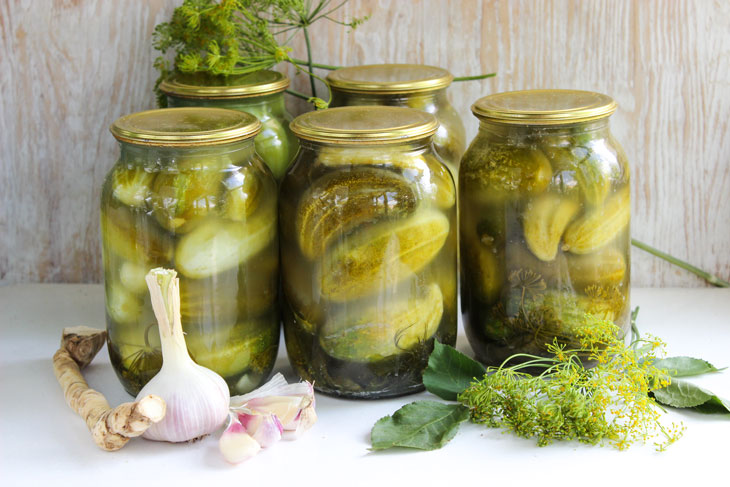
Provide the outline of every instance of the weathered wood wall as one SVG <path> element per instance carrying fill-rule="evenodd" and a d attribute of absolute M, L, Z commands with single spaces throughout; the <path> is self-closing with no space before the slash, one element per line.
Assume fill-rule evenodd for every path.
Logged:
<path fill-rule="evenodd" d="M 311 29 L 318 62 L 342 65 L 384 62 L 416 62 L 444 66 L 458 75 L 497 71 L 500 75 L 492 80 L 455 84 L 450 90 L 452 101 L 462 115 L 471 139 L 477 126 L 468 106 L 481 95 L 506 90 L 548 87 L 590 89 L 613 95 L 621 107 L 612 120 L 613 129 L 633 163 L 633 232 L 636 237 L 726 278 L 730 277 L 730 136 L 730 2 L 723 0 L 604 0 L 600 1 L 560 0 L 413 0 L 353 0 L 337 13 L 338 18 L 371 14 L 371 19 L 352 33 L 333 23 L 319 23 Z M 116 146 L 106 127 L 120 115 L 154 106 L 151 87 L 155 77 L 150 37 L 154 24 L 166 18 L 179 1 L 83 1 L 11 0 L 0 4 L 0 283 L 31 281 L 56 282 L 91 282 L 100 280 L 98 201 L 101 183 L 116 154 Z M 648 255 L 634 251 L 633 282 L 640 286 L 696 286 L 703 282 Z M 307 89 L 306 80 L 299 76 L 293 85 L 302 92 Z M 304 57 L 303 41 L 295 43 L 295 54 Z M 303 110 L 302 104 L 292 102 L 293 111 Z"/>

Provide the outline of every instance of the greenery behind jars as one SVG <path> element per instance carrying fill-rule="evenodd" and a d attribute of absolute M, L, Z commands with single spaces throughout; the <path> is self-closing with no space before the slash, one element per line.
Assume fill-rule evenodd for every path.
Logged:
<path fill-rule="evenodd" d="M 277 304 L 278 262 L 276 183 L 269 169 L 255 153 L 253 139 L 261 125 L 252 115 L 230 110 L 202 108 L 174 108 L 137 113 L 117 120 L 111 130 L 120 142 L 121 154 L 102 185 L 101 222 L 109 352 L 114 369 L 126 390 L 134 396 L 160 369 L 162 361 L 159 336 L 144 277 L 154 267 L 175 268 L 179 273 L 182 322 L 190 355 L 196 362 L 221 374 L 233 393 L 245 393 L 261 384 L 271 371 L 277 353 L 280 329 Z"/>
<path fill-rule="evenodd" d="M 477 101 L 471 109 L 481 121 L 479 133 L 463 157 L 460 175 L 460 233 L 462 268 L 462 308 L 467 335 L 478 358 L 488 364 L 498 365 L 506 358 L 517 353 L 544 355 L 555 337 L 569 348 L 574 347 L 576 338 L 572 327 L 583 322 L 585 314 L 614 322 L 626 332 L 629 326 L 630 216 L 629 166 L 623 151 L 610 134 L 607 117 L 615 110 L 615 103 L 607 96 L 577 91 L 546 90 L 497 94 Z"/>

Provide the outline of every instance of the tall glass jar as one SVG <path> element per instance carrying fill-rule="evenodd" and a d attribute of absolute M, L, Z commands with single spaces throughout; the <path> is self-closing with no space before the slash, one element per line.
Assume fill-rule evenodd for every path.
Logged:
<path fill-rule="evenodd" d="M 480 130 L 464 156 L 459 177 L 462 311 L 467 336 L 479 359 L 489 364 L 498 364 L 515 353 L 546 355 L 546 346 L 556 339 L 569 347 L 576 344 L 583 327 L 610 319 L 625 332 L 629 325 L 630 235 L 630 178 L 628 162 L 621 148 L 610 133 L 608 117 L 616 110 L 616 104 L 610 97 L 592 92 L 565 90 L 536 90 L 495 94 L 478 100 L 471 109 L 480 122 Z"/>
<path fill-rule="evenodd" d="M 250 74 L 233 76 L 215 76 L 204 73 L 177 73 L 171 78 L 160 83 L 160 89 L 167 97 L 168 107 L 191 107 L 195 106 L 225 108 L 247 112 L 258 118 L 263 126 L 255 139 L 256 151 L 271 169 L 277 181 L 282 179 L 298 150 L 298 143 L 288 127 L 292 117 L 285 107 L 284 91 L 288 88 L 290 81 L 284 74 L 274 71 L 262 70 Z"/>
<path fill-rule="evenodd" d="M 332 90 L 332 107 L 346 106 L 375 105 L 410 107 L 433 114 L 441 124 L 432 138 L 435 150 L 456 178 L 460 160 L 467 144 L 464 126 L 457 112 L 448 101 L 446 90 L 453 80 L 453 75 L 445 69 L 431 66 L 412 64 L 383 64 L 381 65 L 367 65 L 342 68 L 330 73 L 327 78 Z"/>
<path fill-rule="evenodd" d="M 432 137 L 439 124 L 432 115 L 412 109 L 389 107 L 344 107 L 306 113 L 292 121 L 292 130 L 300 138 L 301 151 L 281 185 L 280 216 L 282 279 L 284 294 L 284 329 L 288 354 L 295 371 L 322 392 L 344 397 L 371 398 L 408 394 L 422 389 L 422 375 L 435 339 L 453 345 L 456 337 L 456 199 L 453 178 L 432 149 Z"/>
<path fill-rule="evenodd" d="M 109 355 L 113 366 L 126 391 L 135 396 L 162 366 L 159 336 L 144 277 L 150 269 L 159 266 L 177 269 L 180 281 L 182 323 L 191 358 L 225 377 L 233 394 L 247 392 L 261 384 L 269 375 L 276 357 L 280 332 L 277 302 L 278 283 L 277 186 L 272 174 L 254 150 L 254 137 L 261 128 L 258 119 L 243 112 L 210 108 L 172 108 L 137 113 L 120 118 L 111 127 L 111 133 L 120 141 L 121 155 L 106 177 L 101 196 L 101 223 Z"/>

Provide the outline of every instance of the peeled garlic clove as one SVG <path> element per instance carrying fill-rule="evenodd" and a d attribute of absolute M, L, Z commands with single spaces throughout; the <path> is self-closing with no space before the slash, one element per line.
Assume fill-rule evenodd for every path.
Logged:
<path fill-rule="evenodd" d="M 261 445 L 253 438 L 248 433 L 242 424 L 234 420 L 223 433 L 219 441 L 219 448 L 223 456 L 227 462 L 234 464 L 240 463 L 256 455 L 261 450 Z"/>
<path fill-rule="evenodd" d="M 264 448 L 268 448 L 280 440 L 284 430 L 280 421 L 276 415 L 270 413 L 264 414 L 253 414 L 239 413 L 238 418 L 240 422 L 245 428 L 248 433 Z"/>

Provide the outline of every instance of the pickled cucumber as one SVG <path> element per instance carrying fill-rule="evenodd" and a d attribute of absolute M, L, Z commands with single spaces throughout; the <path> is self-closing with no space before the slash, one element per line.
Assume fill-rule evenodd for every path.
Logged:
<path fill-rule="evenodd" d="M 499 257 L 497 249 L 494 244 L 494 240 L 487 234 L 482 235 L 472 226 L 463 227 L 461 258 L 464 266 L 471 271 L 463 274 L 470 293 L 476 293 L 480 300 L 489 303 L 494 301 L 498 296 L 502 286 L 504 277 L 504 259 Z"/>
<path fill-rule="evenodd" d="M 101 213 L 101 227 L 105 251 L 108 250 L 132 263 L 149 265 L 166 262 L 171 259 L 173 252 L 173 244 L 172 239 L 158 228 L 143 211 L 132 211 L 125 207 L 106 206 Z"/>
<path fill-rule="evenodd" d="M 559 244 L 565 229 L 580 209 L 578 202 L 572 199 L 549 193 L 545 193 L 530 201 L 523 215 L 523 227 L 525 240 L 529 248 L 535 256 L 544 261 L 552 261 L 557 255 Z"/>
<path fill-rule="evenodd" d="M 112 173 L 111 179 L 112 193 L 113 197 L 125 205 L 136 208 L 144 208 L 150 195 L 150 187 L 155 177 L 155 172 L 150 171 L 143 167 L 139 166 L 118 166 Z"/>
<path fill-rule="evenodd" d="M 382 223 L 366 229 L 341 243 L 323 257 L 320 277 L 322 294 L 332 301 L 345 301 L 366 296 L 382 288 L 394 285 L 422 269 L 437 255 L 445 243 L 449 233 L 449 221 L 446 216 L 436 210 L 423 210 L 402 221 Z"/>
<path fill-rule="evenodd" d="M 228 333 L 218 333 L 221 339 L 214 339 L 191 332 L 186 338 L 189 352 L 195 362 L 216 372 L 228 381 L 235 383 L 238 376 L 248 371 L 264 372 L 271 360 L 270 354 L 275 354 L 278 346 L 278 327 L 275 334 L 268 330 L 261 330 L 255 333 L 242 333 L 239 328 L 256 330 L 262 326 L 254 324 L 253 326 L 243 325 L 227 328 Z"/>
<path fill-rule="evenodd" d="M 582 216 L 569 225 L 564 234 L 563 241 L 564 241 L 563 250 L 578 254 L 586 254 L 596 251 L 611 241 L 630 224 L 630 194 L 628 185 L 610 197 L 603 206 L 591 209 Z"/>
<path fill-rule="evenodd" d="M 251 167 L 241 167 L 230 173 L 225 176 L 222 182 L 224 188 L 224 192 L 221 198 L 222 202 L 222 215 L 226 218 L 236 221 L 243 221 L 253 213 L 257 208 L 263 195 L 263 185 Z"/>
<path fill-rule="evenodd" d="M 124 287 L 113 282 L 106 282 L 106 309 L 108 314 L 116 323 L 123 324 L 136 324 L 144 311 L 143 307 L 144 303 L 143 299 L 128 291 Z"/>
<path fill-rule="evenodd" d="M 282 179 L 294 155 L 290 143 L 290 138 L 287 132 L 287 128 L 278 120 L 272 117 L 260 118 L 262 125 L 262 130 L 254 139 L 256 151 L 266 163 L 277 180 Z"/>
<path fill-rule="evenodd" d="M 145 277 L 149 269 L 144 266 L 129 262 L 123 262 L 119 268 L 119 279 L 121 283 L 130 293 L 141 294 L 147 292 L 147 285 L 145 279 Z"/>
<path fill-rule="evenodd" d="M 439 208 L 446 209 L 453 207 L 456 201 L 456 190 L 451 172 L 448 168 L 432 155 L 427 154 L 410 157 L 406 157 L 395 159 L 393 166 L 400 169 L 405 178 L 416 183 L 418 188 L 423 188 L 423 193 L 422 195 L 424 199 L 434 201 Z"/>
<path fill-rule="evenodd" d="M 265 251 L 251 258 L 243 268 L 235 268 L 203 279 L 191 279 L 181 276 L 180 281 L 181 307 L 181 317 L 186 327 L 193 325 L 198 326 L 213 325 L 225 327 L 243 319 L 253 318 L 273 309 L 277 293 L 278 253 Z"/>
<path fill-rule="evenodd" d="M 569 256 L 567 260 L 567 268 L 574 287 L 582 291 L 589 286 L 597 284 L 607 286 L 617 285 L 624 281 L 627 271 L 627 265 L 626 260 L 621 252 L 615 248 L 609 247 L 592 254 Z"/>
<path fill-rule="evenodd" d="M 554 182 L 561 192 L 566 192 L 577 187 L 580 191 L 584 202 L 594 206 L 603 204 L 611 189 L 613 176 L 609 163 L 605 158 L 600 157 L 590 149 L 583 147 L 556 147 L 543 145 L 543 150 L 547 155 L 555 171 Z"/>
<path fill-rule="evenodd" d="M 160 225 L 168 230 L 183 233 L 189 230 L 194 220 L 209 214 L 219 205 L 219 198 L 221 186 L 221 171 L 200 168 L 182 172 L 165 172 L 158 174 L 154 181 L 151 202 L 152 211 Z"/>
<path fill-rule="evenodd" d="M 356 317 L 351 313 L 346 313 L 341 316 L 334 316 L 327 320 L 320 333 L 320 343 L 326 352 L 336 358 L 343 360 L 362 362 L 371 362 L 404 352 L 430 339 L 437 331 L 443 312 L 443 296 L 437 284 L 431 284 L 424 296 L 418 299 L 403 299 L 386 307 L 372 307 Z"/>
<path fill-rule="evenodd" d="M 308 190 L 303 197 L 297 213 L 296 223 L 298 240 L 303 254 L 312 259 L 321 255 L 333 240 L 341 239 L 353 230 L 363 225 L 375 223 L 383 219 L 395 219 L 415 211 L 417 204 L 416 195 L 408 182 L 394 172 L 375 169 L 362 169 L 357 171 L 337 172 L 326 175 Z"/>
<path fill-rule="evenodd" d="M 181 238 L 177 246 L 175 256 L 176 268 L 183 276 L 193 278 L 201 278 L 211 276 L 235 267 L 239 265 L 260 251 L 276 238 L 276 217 L 274 211 L 266 211 L 244 222 L 231 222 L 219 218 L 209 217 L 192 231 Z"/>

